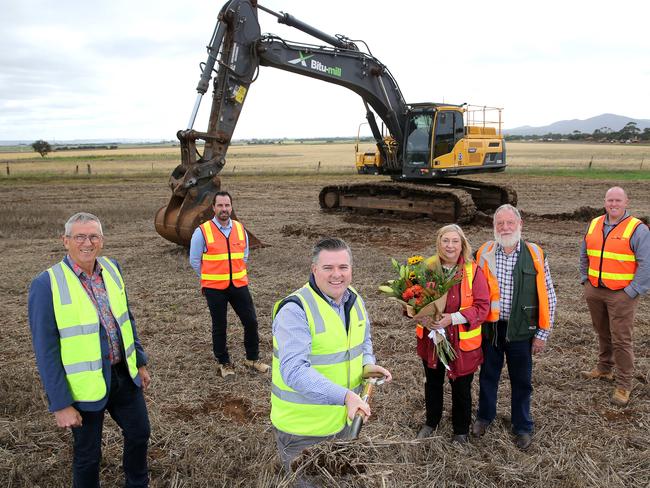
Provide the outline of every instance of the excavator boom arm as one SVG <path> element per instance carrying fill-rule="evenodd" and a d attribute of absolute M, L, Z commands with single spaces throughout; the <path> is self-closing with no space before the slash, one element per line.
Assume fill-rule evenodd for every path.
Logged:
<path fill-rule="evenodd" d="M 250 85 L 255 79 L 260 65 L 272 67 L 343 86 L 360 95 L 366 107 L 370 106 L 378 114 L 396 141 L 401 141 L 407 107 L 400 90 L 387 68 L 371 55 L 360 51 L 355 43 L 341 36 L 331 36 L 289 15 L 258 6 L 256 0 L 231 0 L 222 7 L 209 45 L 207 61 L 202 65 L 202 72 L 197 88 L 198 95 L 187 128 L 177 133 L 181 148 L 181 164 L 174 169 L 170 178 L 172 194 L 169 204 L 158 211 L 154 222 L 160 236 L 187 247 L 193 231 L 200 223 L 212 217 L 212 197 L 221 186 L 218 174 L 225 165 L 225 158 Z M 272 35 L 262 35 L 258 19 L 258 8 L 276 17 L 278 21 L 307 33 L 332 46 L 320 46 L 289 42 Z M 213 78 L 213 97 L 207 132 L 195 131 L 193 127 L 202 97 L 207 91 Z M 399 168 L 394 157 L 393 168 L 389 159 L 386 167 L 398 173 Z M 382 150 L 383 140 L 375 129 L 378 147 Z M 204 141 L 204 151 L 200 154 L 196 141 Z M 372 118 L 372 112 L 367 109 L 367 116 Z"/>
<path fill-rule="evenodd" d="M 426 165 L 431 156 L 434 116 L 440 104 L 407 104 L 395 80 L 387 68 L 369 52 L 360 51 L 357 42 L 340 35 L 331 36 L 286 13 L 278 13 L 257 4 L 257 0 L 230 0 L 221 8 L 197 88 L 198 94 L 187 129 L 177 132 L 181 147 L 181 164 L 176 167 L 170 178 L 172 197 L 168 205 L 157 212 L 155 223 L 158 233 L 169 240 L 187 246 L 196 227 L 213 216 L 212 203 L 214 195 L 220 188 L 219 173 L 225 165 L 225 158 L 251 83 L 256 79 L 260 65 L 271 67 L 342 86 L 358 94 L 362 99 L 370 126 L 382 159 L 381 172 L 395 179 L 434 178 Z M 409 190 L 415 195 L 418 191 L 393 185 L 382 188 L 382 195 L 375 195 L 377 188 L 326 188 L 321 192 L 320 201 L 324 209 L 355 207 L 413 211 L 438 216 L 444 207 L 443 218 L 459 222 L 472 213 L 473 204 L 468 192 L 495 195 L 494 201 L 512 201 L 511 195 L 500 188 L 490 192 L 485 185 L 468 187 L 463 194 L 450 198 L 451 192 L 422 191 L 420 197 L 431 202 L 432 211 L 419 212 L 420 206 L 404 197 Z M 276 17 L 279 22 L 298 29 L 327 44 L 321 45 L 292 42 L 270 34 L 262 34 L 258 20 L 259 9 Z M 206 132 L 195 131 L 193 127 L 202 97 L 207 91 L 212 79 L 213 83 L 212 107 Z M 382 120 L 390 135 L 382 137 L 374 113 Z M 505 167 L 504 152 L 497 168 L 487 167 L 482 169 L 502 171 Z M 448 134 L 441 131 L 441 147 L 454 145 L 442 137 Z M 249 232 L 251 248 L 261 243 Z M 198 151 L 196 141 L 204 141 L 203 154 Z M 427 121 L 427 129 L 416 121 L 417 116 Z M 453 129 L 452 140 L 461 139 L 456 134 L 461 127 Z M 405 172 L 407 162 L 410 166 L 411 173 Z M 462 154 L 453 157 L 462 160 Z M 443 154 L 452 154 L 448 149 Z"/>

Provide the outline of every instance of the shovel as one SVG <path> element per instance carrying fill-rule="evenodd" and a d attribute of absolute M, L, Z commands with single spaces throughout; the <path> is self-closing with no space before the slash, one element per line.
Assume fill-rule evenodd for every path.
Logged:
<path fill-rule="evenodd" d="M 377 377 L 371 377 L 364 379 L 364 385 L 361 398 L 364 402 L 368 403 L 374 392 L 375 387 L 382 385 L 385 381 L 386 377 L 382 375 Z M 353 440 L 357 439 L 365 420 L 364 414 L 359 412 L 355 416 L 352 423 L 348 439 Z"/>

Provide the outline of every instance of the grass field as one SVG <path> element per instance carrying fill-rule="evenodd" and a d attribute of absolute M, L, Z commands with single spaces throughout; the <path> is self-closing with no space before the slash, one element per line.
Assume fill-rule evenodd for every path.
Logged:
<path fill-rule="evenodd" d="M 107 176 L 145 175 L 149 174 L 158 176 L 170 173 L 175 166 L 180 163 L 180 149 L 176 147 L 141 147 L 110 150 L 66 151 L 51 153 L 44 159 L 34 153 L 0 153 L 0 173 L 7 179 L 7 166 L 11 177 L 67 176 L 88 175 L 88 164 L 92 175 Z M 564 171 L 566 176 L 584 176 L 590 165 L 594 177 L 599 177 L 597 171 L 641 171 L 634 178 L 650 173 L 650 146 L 637 145 L 546 143 L 517 143 L 507 144 L 507 158 L 510 169 L 517 172 L 544 174 Z M 354 159 L 354 143 L 334 144 L 286 144 L 231 146 L 223 174 L 241 173 L 248 174 L 283 174 L 324 172 L 328 173 L 355 174 Z"/>

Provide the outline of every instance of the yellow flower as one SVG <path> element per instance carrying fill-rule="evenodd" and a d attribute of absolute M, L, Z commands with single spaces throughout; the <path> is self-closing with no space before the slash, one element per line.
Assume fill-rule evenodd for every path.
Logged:
<path fill-rule="evenodd" d="M 412 265 L 420 263 L 424 259 L 423 256 L 417 255 L 410 257 L 407 261 L 407 265 Z"/>
<path fill-rule="evenodd" d="M 417 274 L 413 271 L 412 270 L 409 274 L 408 279 L 412 281 L 413 280 L 417 277 Z"/>

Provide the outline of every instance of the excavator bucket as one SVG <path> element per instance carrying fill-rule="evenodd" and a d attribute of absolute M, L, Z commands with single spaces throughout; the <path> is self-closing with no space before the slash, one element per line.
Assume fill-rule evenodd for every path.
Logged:
<path fill-rule="evenodd" d="M 155 218 L 155 229 L 164 238 L 185 247 L 189 247 L 193 232 L 200 224 L 214 217 L 213 205 L 214 197 L 221 187 L 221 180 L 217 175 L 199 186 L 194 187 L 183 196 L 173 194 L 168 204 L 157 211 Z M 264 247 L 264 245 L 250 230 L 246 229 L 249 237 L 249 248 L 254 249 Z M 231 218 L 238 220 L 233 210 Z"/>

